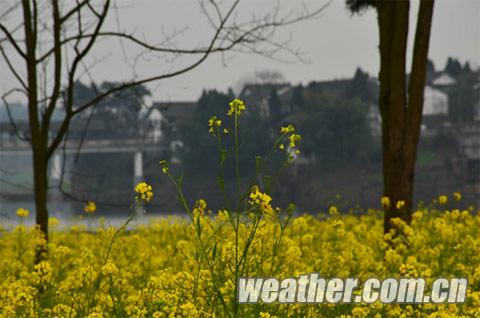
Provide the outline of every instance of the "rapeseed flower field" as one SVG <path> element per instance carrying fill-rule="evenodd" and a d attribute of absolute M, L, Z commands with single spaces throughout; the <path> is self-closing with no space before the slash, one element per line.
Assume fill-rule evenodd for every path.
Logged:
<path fill-rule="evenodd" d="M 225 201 L 224 208 L 213 212 L 203 198 L 192 202 L 185 197 L 182 188 L 183 178 L 175 176 L 167 161 L 160 161 L 161 171 L 177 188 L 177 197 L 184 208 L 188 218 L 165 217 L 152 220 L 147 224 L 131 226 L 139 210 L 148 210 L 148 203 L 157 192 L 146 182 L 139 183 L 133 190 L 131 212 L 125 223 L 116 228 L 101 220 L 96 227 L 80 225 L 63 226 L 58 219 L 51 218 L 48 242 L 37 228 L 24 226 L 24 221 L 30 211 L 20 208 L 17 212 L 18 226 L 0 228 L 0 317 L 87 317 L 91 318 L 114 317 L 345 317 L 480 317 L 480 215 L 476 206 L 461 210 L 462 193 L 443 194 L 429 204 L 417 206 L 411 225 L 394 218 L 395 231 L 383 235 L 383 209 L 369 209 L 360 213 L 356 210 L 344 211 L 336 206 L 329 207 L 327 212 L 316 215 L 297 215 L 293 206 L 283 209 L 275 206 L 269 190 L 273 177 L 266 178 L 262 171 L 271 156 L 280 155 L 284 160 L 281 171 L 300 153 L 298 147 L 301 137 L 291 125 L 282 128 L 269 153 L 256 159 L 256 174 L 250 185 L 242 185 L 238 163 L 240 118 L 247 109 L 241 100 L 233 100 L 226 114 L 233 120 L 230 127 L 215 116 L 205 125 L 218 144 L 219 154 L 218 184 Z M 235 300 L 239 277 L 276 277 L 280 279 L 316 272 L 323 277 L 355 277 L 362 281 L 372 277 L 426 277 L 428 287 L 434 278 L 467 277 L 469 282 L 465 304 L 367 304 L 240 304 Z M 223 177 L 224 160 L 228 154 L 235 162 L 237 195 L 226 192 Z M 87 201 L 83 214 L 95 215 L 97 207 L 94 201 Z M 383 207 L 395 204 L 401 210 L 404 201 L 392 202 L 385 196 L 378 200 Z M 226 137 L 234 140 L 230 155 L 223 142 Z M 48 252 L 37 263 L 39 250 Z"/>
<path fill-rule="evenodd" d="M 203 215 L 198 223 L 202 228 L 200 239 L 196 233 L 196 225 L 183 219 L 165 218 L 151 221 L 148 225 L 140 225 L 121 232 L 103 223 L 91 231 L 80 225 L 64 228 L 54 224 L 47 246 L 50 254 L 48 259 L 34 266 L 36 244 L 42 244 L 42 237 L 36 229 L 22 225 L 0 231 L 0 317 L 231 317 L 235 306 L 235 233 L 229 226 L 228 212 L 220 211 L 213 216 Z M 240 305 L 237 311 L 239 317 L 480 317 L 480 216 L 468 210 L 445 209 L 440 205 L 420 208 L 415 212 L 412 226 L 397 222 L 403 234 L 394 238 L 396 244 L 388 244 L 389 235 L 382 236 L 381 211 L 373 210 L 362 216 L 341 213 L 337 208 L 330 208 L 330 214 L 315 216 L 305 215 L 292 218 L 286 227 L 282 227 L 281 215 L 263 217 L 257 224 L 245 220 L 239 227 L 239 246 L 243 250 L 252 226 L 257 226 L 255 238 L 250 243 L 248 258 L 242 262 L 242 276 L 289 277 L 317 271 L 324 277 L 357 277 L 362 280 L 371 277 L 467 277 L 469 281 L 466 303 L 461 305 L 389 305 L 378 303 L 371 305 L 326 304 L 322 305 L 278 305 L 274 304 Z M 199 256 L 200 244 L 206 244 L 210 239 L 208 255 Z M 206 204 L 203 200 L 196 203 L 198 214 L 206 210 Z"/>

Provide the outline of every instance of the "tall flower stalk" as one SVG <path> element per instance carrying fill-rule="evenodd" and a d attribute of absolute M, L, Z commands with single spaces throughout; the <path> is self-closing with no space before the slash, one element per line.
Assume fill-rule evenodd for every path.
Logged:
<path fill-rule="evenodd" d="M 291 125 L 281 128 L 280 132 L 268 153 L 264 157 L 256 156 L 255 175 L 243 188 L 240 167 L 241 120 L 247 109 L 245 103 L 239 99 L 234 99 L 228 104 L 227 118 L 231 118 L 233 126 L 233 135 L 218 116 L 212 116 L 208 121 L 208 132 L 216 138 L 218 157 L 218 171 L 217 182 L 224 201 L 224 206 L 219 212 L 217 218 L 225 218 L 226 223 L 222 222 L 211 222 L 205 213 L 206 202 L 201 199 L 196 201 L 192 208 L 184 193 L 182 187 L 183 177 L 177 178 L 172 174 L 168 162 L 164 160 L 160 161 L 162 170 L 173 184 L 177 193 L 177 197 L 189 218 L 197 240 L 195 256 L 197 266 L 193 294 L 196 298 L 199 288 L 201 270 L 209 271 L 213 288 L 211 297 L 220 301 L 225 313 L 237 318 L 240 314 L 240 308 L 236 300 L 239 278 L 254 269 L 249 269 L 250 250 L 257 237 L 259 228 L 265 225 L 263 220 L 267 218 L 277 220 L 280 232 L 272 247 L 273 254 L 272 261 L 274 263 L 276 253 L 280 249 L 283 233 L 292 216 L 291 208 L 285 218 L 279 215 L 280 209 L 271 206 L 272 199 L 270 195 L 273 179 L 266 183 L 267 177 L 263 174 L 273 155 L 278 154 L 283 156 L 283 162 L 279 170 L 273 177 L 278 177 L 294 159 L 294 154 L 298 155 L 297 143 L 302 138 L 295 132 L 295 128 Z M 226 224 L 230 225 L 234 235 L 232 274 L 234 282 L 224 282 L 226 268 L 218 268 L 219 257 L 218 248 L 221 243 L 220 233 Z M 236 190 L 235 201 L 233 205 L 226 190 L 224 174 L 225 162 L 229 155 L 233 156 Z M 230 152 L 224 145 L 224 138 L 233 138 L 233 148 Z M 233 293 L 225 288 L 229 283 L 233 285 Z M 260 182 L 264 184 L 265 189 L 261 191 L 259 186 Z M 273 271 L 275 267 L 272 263 L 270 270 Z"/>

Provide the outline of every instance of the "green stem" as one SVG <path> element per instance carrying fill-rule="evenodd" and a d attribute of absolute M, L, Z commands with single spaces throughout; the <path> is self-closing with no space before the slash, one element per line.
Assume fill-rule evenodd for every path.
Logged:
<path fill-rule="evenodd" d="M 222 139 L 221 135 L 220 130 L 221 129 L 217 128 L 218 141 L 217 146 L 219 157 L 219 173 L 218 177 L 219 179 L 218 181 L 220 190 L 224 198 L 224 204 L 228 211 L 231 211 L 230 200 L 227 193 L 226 192 L 225 188 L 224 169 L 224 163 L 226 154 L 223 153 L 222 144 Z"/>

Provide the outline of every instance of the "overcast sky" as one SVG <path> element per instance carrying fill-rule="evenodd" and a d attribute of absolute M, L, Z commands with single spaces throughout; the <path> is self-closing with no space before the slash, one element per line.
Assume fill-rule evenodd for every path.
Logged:
<path fill-rule="evenodd" d="M 223 59 L 218 55 L 212 56 L 198 68 L 181 76 L 151 86 L 156 100 L 197 100 L 203 88 L 214 88 L 225 90 L 230 86 L 234 86 L 240 79 L 257 70 L 266 69 L 280 70 L 290 82 L 295 83 L 307 83 L 312 80 L 321 80 L 347 77 L 351 77 L 357 66 L 376 76 L 379 67 L 378 54 L 378 34 L 375 11 L 369 10 L 360 16 L 356 15 L 352 17 L 345 9 L 345 0 L 333 0 L 320 18 L 284 28 L 277 33 L 276 40 L 287 39 L 291 36 L 290 48 L 299 48 L 305 53 L 303 57 L 310 62 L 283 63 L 259 56 L 229 53 Z M 163 34 L 179 30 L 188 25 L 188 29 L 177 38 L 176 45 L 192 47 L 206 43 L 212 32 L 196 0 L 123 0 L 119 2 L 118 19 L 122 30 L 132 31 L 152 42 L 162 42 Z M 429 56 L 434 62 L 437 69 L 443 68 L 448 56 L 459 58 L 461 62 L 469 61 L 474 66 L 480 66 L 480 0 L 437 0 L 434 10 L 433 24 Z M 119 47 L 101 43 L 93 54 L 103 61 L 90 69 L 97 83 L 103 80 L 129 80 L 132 76 L 131 67 L 125 63 L 124 56 Z M 186 62 L 182 59 L 178 60 L 153 59 L 148 62 L 141 63 L 136 69 L 138 77 L 152 75 L 174 69 Z M 265 0 L 246 0 L 238 7 L 240 18 L 249 17 L 252 12 L 264 12 L 272 7 L 277 1 Z M 327 2 L 321 0 L 307 1 L 281 0 L 285 12 L 304 3 L 311 8 L 318 7 Z M 3 92 L 13 84 L 13 78 L 4 75 L 6 71 L 4 61 L 0 59 L 0 88 Z M 413 36 L 418 4 L 417 0 L 412 2 L 411 9 L 410 41 Z M 113 15 L 106 23 L 105 30 L 118 29 L 117 19 Z M 279 57 L 295 60 L 290 56 L 283 54 Z"/>

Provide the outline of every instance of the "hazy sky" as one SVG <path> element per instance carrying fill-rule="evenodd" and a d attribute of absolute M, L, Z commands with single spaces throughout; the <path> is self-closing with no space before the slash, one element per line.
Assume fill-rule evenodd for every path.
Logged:
<path fill-rule="evenodd" d="M 276 39 L 287 39 L 291 36 L 290 48 L 299 48 L 305 53 L 304 58 L 310 62 L 281 63 L 261 56 L 228 53 L 223 60 L 220 55 L 211 56 L 206 62 L 196 69 L 181 76 L 150 86 L 154 92 L 154 98 L 162 100 L 197 100 L 203 88 L 215 88 L 224 90 L 236 84 L 240 78 L 261 69 L 273 69 L 281 71 L 289 81 L 296 83 L 353 76 L 356 67 L 360 66 L 371 74 L 376 75 L 379 67 L 378 56 L 378 34 L 375 11 L 369 10 L 360 16 L 356 15 L 352 17 L 345 9 L 345 0 L 333 0 L 320 18 L 284 28 L 278 31 Z M 164 34 L 189 26 L 176 40 L 175 44 L 181 47 L 193 47 L 206 43 L 212 32 L 196 0 L 123 0 L 119 2 L 118 21 L 114 15 L 107 21 L 105 29 L 116 30 L 120 21 L 120 29 L 130 31 L 152 42 L 162 42 Z M 434 61 L 436 68 L 443 68 L 447 57 L 451 56 L 459 58 L 462 63 L 468 60 L 474 66 L 480 66 L 480 0 L 437 0 L 434 10 L 433 25 L 429 57 Z M 92 67 L 91 72 L 96 81 L 109 80 L 129 80 L 132 76 L 131 67 L 126 64 L 120 46 L 109 43 L 100 43 L 94 54 L 101 62 Z M 164 59 L 152 59 L 148 62 L 143 62 L 136 68 L 138 77 L 156 74 L 171 70 L 188 62 L 187 59 L 168 60 Z M 243 2 L 239 8 L 239 19 L 246 19 L 254 12 L 264 12 L 272 7 L 277 1 L 265 0 L 248 0 Z M 284 0 L 280 2 L 286 11 L 304 4 L 312 9 L 327 2 L 321 0 L 309 1 Z M 3 91 L 14 83 L 10 77 L 4 75 L 6 71 L 4 61 L 0 59 L 0 88 Z M 411 8 L 410 40 L 413 37 L 418 1 L 413 1 Z"/>

